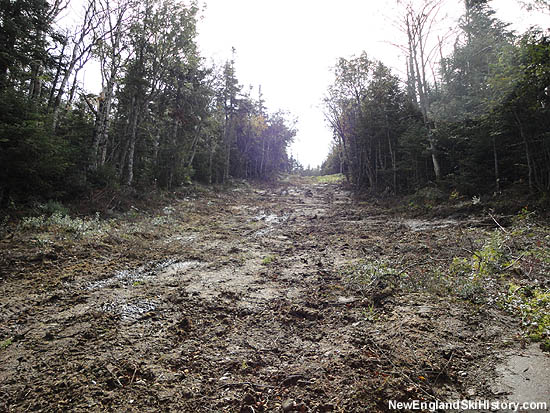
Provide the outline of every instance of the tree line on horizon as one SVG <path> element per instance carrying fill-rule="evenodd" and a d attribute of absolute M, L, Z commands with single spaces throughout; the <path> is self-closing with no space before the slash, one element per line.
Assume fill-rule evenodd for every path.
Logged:
<path fill-rule="evenodd" d="M 82 12 L 74 24 L 62 24 L 61 16 L 67 13 L 70 0 L 0 0 L 0 207 L 36 199 L 74 199 L 94 189 L 108 186 L 141 189 L 155 187 L 171 189 L 192 179 L 208 183 L 223 183 L 231 177 L 269 179 L 292 167 L 286 150 L 295 136 L 295 123 L 282 111 L 272 113 L 267 110 L 260 89 L 256 97 L 240 85 L 236 75 L 234 57 L 221 66 L 207 66 L 199 54 L 196 41 L 196 32 L 199 9 L 196 0 L 187 4 L 174 0 L 84 0 Z M 88 92 L 79 75 L 93 63 L 101 73 L 101 92 L 97 95 Z"/>
<path fill-rule="evenodd" d="M 0 207 L 40 199 L 71 200 L 100 187 L 123 187 L 142 190 L 154 187 L 171 189 L 192 179 L 208 183 L 226 182 L 230 178 L 274 179 L 280 172 L 305 171 L 286 151 L 296 134 L 294 122 L 283 112 L 269 113 L 259 89 L 257 97 L 239 84 L 233 58 L 220 66 L 206 66 L 197 49 L 196 33 L 199 10 L 197 0 L 187 4 L 174 0 L 85 0 L 77 22 L 63 25 L 59 17 L 68 12 L 69 0 L 0 0 Z M 335 79 L 324 98 L 325 114 L 334 135 L 334 146 L 320 170 L 324 173 L 344 173 L 356 190 L 405 194 L 432 183 L 472 194 L 499 192 L 508 188 L 521 188 L 530 193 L 549 194 L 550 190 L 550 40 L 548 33 L 536 28 L 519 35 L 510 31 L 507 24 L 497 19 L 487 0 L 465 0 L 458 30 L 443 38 L 433 31 L 444 5 L 442 0 L 399 0 L 402 12 L 399 23 L 406 40 L 402 47 L 407 59 L 405 80 L 398 77 L 387 66 L 364 53 L 357 57 L 339 59 L 334 69 Z M 90 94 L 80 80 L 82 72 L 95 63 L 101 75 L 101 93 Z M 549 0 L 531 0 L 528 5 L 549 13 Z M 443 44 L 453 44 L 452 52 L 445 54 Z"/>
<path fill-rule="evenodd" d="M 536 27 L 518 35 L 507 29 L 509 25 L 497 19 L 487 0 L 465 0 L 458 30 L 445 38 L 434 30 L 443 5 L 441 0 L 403 1 L 399 24 L 406 40 L 402 48 L 406 56 L 406 79 L 400 79 L 387 66 L 364 53 L 347 59 L 340 58 L 334 69 L 334 80 L 324 98 L 325 116 L 333 132 L 334 141 L 330 154 L 321 169 L 323 173 L 343 172 L 358 191 L 409 193 L 430 184 L 467 194 L 496 193 L 513 188 L 533 194 L 550 194 L 550 34 Z M 534 0 L 528 5 L 546 13 L 550 12 L 550 1 Z M 452 51 L 446 56 L 444 42 L 452 44 Z"/>

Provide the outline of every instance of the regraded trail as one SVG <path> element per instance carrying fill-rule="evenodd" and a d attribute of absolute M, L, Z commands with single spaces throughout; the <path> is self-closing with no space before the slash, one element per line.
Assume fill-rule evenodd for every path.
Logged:
<path fill-rule="evenodd" d="M 99 228 L 97 232 L 74 238 L 54 228 L 37 233 L 22 233 L 1 241 L 2 261 L 0 332 L 0 409 L 4 411 L 133 411 L 266 412 L 275 411 L 324 412 L 388 411 L 389 401 L 450 401 L 461 399 L 505 400 L 494 380 L 504 353 L 518 351 L 516 323 L 496 307 L 459 299 L 430 281 L 436 271 L 444 272 L 467 241 L 462 234 L 476 223 L 466 221 L 403 219 L 367 201 L 358 201 L 338 185 L 297 180 L 270 186 L 241 185 L 226 191 L 205 190 L 198 195 L 187 195 L 156 213 L 128 214 Z"/>

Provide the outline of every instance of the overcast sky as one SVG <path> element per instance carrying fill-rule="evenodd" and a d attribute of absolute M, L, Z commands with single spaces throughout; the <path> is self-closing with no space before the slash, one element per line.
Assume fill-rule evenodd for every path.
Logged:
<path fill-rule="evenodd" d="M 304 166 L 317 166 L 325 159 L 332 137 L 323 118 L 321 99 L 332 80 L 331 68 L 339 57 L 349 57 L 366 51 L 371 58 L 380 60 L 394 68 L 398 74 L 404 66 L 400 50 L 391 44 L 401 42 L 399 31 L 394 24 L 396 0 L 206 0 L 206 6 L 198 25 L 199 34 L 198 41 L 203 57 L 220 64 L 231 56 L 231 48 L 236 47 L 236 70 L 238 79 L 243 86 L 253 85 L 255 95 L 260 84 L 268 107 L 272 111 L 280 109 L 287 110 L 298 119 L 298 133 L 291 151 Z M 513 28 L 523 31 L 529 20 L 548 26 L 549 16 L 528 14 L 520 9 L 517 0 L 493 0 L 492 5 L 500 19 L 514 24 Z M 456 18 L 460 13 L 463 2 L 448 0 L 445 11 L 449 16 L 442 31 L 456 26 Z"/>

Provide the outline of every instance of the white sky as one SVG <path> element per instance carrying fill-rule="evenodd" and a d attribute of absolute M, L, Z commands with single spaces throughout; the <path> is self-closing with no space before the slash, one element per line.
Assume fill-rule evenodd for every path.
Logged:
<path fill-rule="evenodd" d="M 199 34 L 198 41 L 202 56 L 219 64 L 230 58 L 232 46 L 236 48 L 236 73 L 239 80 L 245 87 L 261 85 L 266 104 L 271 111 L 280 109 L 287 110 L 298 119 L 298 133 L 291 151 L 305 167 L 320 165 L 327 155 L 332 136 L 324 120 L 320 101 L 332 80 L 331 68 L 339 57 L 348 57 L 360 54 L 364 49 L 371 58 L 379 60 L 400 72 L 404 66 L 399 49 L 390 44 L 399 42 L 399 32 L 390 20 L 397 0 L 207 0 L 207 4 L 198 25 Z M 527 20 L 550 26 L 550 16 L 528 14 L 520 9 L 517 0 L 493 0 L 492 5 L 501 20 L 515 24 L 513 28 L 523 32 Z M 456 26 L 456 18 L 461 12 L 462 0 L 448 0 L 446 10 L 452 16 L 446 23 L 447 27 Z"/>

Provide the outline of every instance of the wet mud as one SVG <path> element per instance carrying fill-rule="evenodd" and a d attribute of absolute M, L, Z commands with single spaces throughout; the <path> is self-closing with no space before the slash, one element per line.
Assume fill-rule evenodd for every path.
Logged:
<path fill-rule="evenodd" d="M 513 358 L 522 351 L 517 321 L 496 307 L 438 294 L 428 288 L 431 267 L 448 268 L 456 251 L 469 245 L 465 232 L 475 230 L 476 220 L 424 220 L 399 217 L 354 196 L 337 185 L 296 182 L 270 186 L 243 186 L 223 191 L 207 190 L 196 196 L 186 196 L 155 214 L 145 213 L 114 223 L 98 236 L 73 240 L 53 235 L 52 243 L 37 245 L 29 234 L 2 240 L 0 340 L 0 407 L 1 411 L 250 412 L 345 412 L 388 411 L 388 401 L 478 399 L 505 400 L 519 396 L 517 382 L 506 381 Z M 382 276 L 358 283 L 350 270 L 365 262 L 387 262 L 400 277 L 407 273 L 417 287 L 399 285 Z"/>

